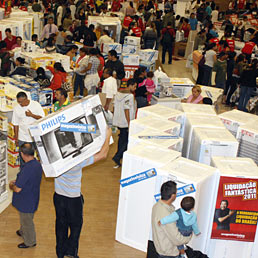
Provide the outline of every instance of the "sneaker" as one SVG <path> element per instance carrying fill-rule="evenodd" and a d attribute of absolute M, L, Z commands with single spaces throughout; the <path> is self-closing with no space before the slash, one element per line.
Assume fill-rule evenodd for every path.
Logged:
<path fill-rule="evenodd" d="M 85 96 L 79 95 L 78 98 L 80 99 L 84 97 Z"/>
<path fill-rule="evenodd" d="M 116 164 L 116 165 L 112 167 L 115 169 L 117 169 L 121 167 L 121 165 L 120 164 Z"/>
<path fill-rule="evenodd" d="M 78 99 L 80 95 L 74 95 L 73 97 L 74 99 Z"/>

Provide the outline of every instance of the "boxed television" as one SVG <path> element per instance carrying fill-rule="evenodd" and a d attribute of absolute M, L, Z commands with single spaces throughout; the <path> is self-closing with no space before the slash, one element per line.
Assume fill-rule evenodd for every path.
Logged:
<path fill-rule="evenodd" d="M 8 179 L 7 160 L 7 150 L 6 141 L 4 140 L 0 140 L 0 203 L 6 199 L 7 199 L 8 195 L 7 187 L 8 185 Z"/>
<path fill-rule="evenodd" d="M 140 56 L 140 60 L 144 61 L 145 62 L 151 63 L 157 60 L 158 58 L 158 52 L 157 50 L 149 49 L 143 49 L 145 50 L 140 50 L 139 54 Z"/>
<path fill-rule="evenodd" d="M 102 106 L 98 95 L 93 96 L 88 96 L 80 100 L 73 103 L 68 106 L 37 121 L 29 127 L 30 132 L 36 144 L 45 175 L 48 177 L 56 177 L 67 171 L 76 165 L 100 151 L 106 137 L 106 132 L 107 126 Z M 90 128 L 86 125 L 92 125 L 96 129 L 92 131 L 83 130 L 83 128 Z"/>
<path fill-rule="evenodd" d="M 140 60 L 140 59 L 139 55 L 122 54 L 122 61 L 125 66 L 139 66 Z"/>
<path fill-rule="evenodd" d="M 124 44 L 129 45 L 140 46 L 141 40 L 141 38 L 140 37 L 130 36 L 126 36 L 124 40 Z"/>
<path fill-rule="evenodd" d="M 114 50 L 119 54 L 123 53 L 122 52 L 122 45 L 119 43 L 103 43 L 101 47 L 103 53 L 107 53 L 112 50 Z"/>
<path fill-rule="evenodd" d="M 140 46 L 138 45 L 130 45 L 124 44 L 123 46 L 122 53 L 125 54 L 139 54 L 140 48 Z"/>

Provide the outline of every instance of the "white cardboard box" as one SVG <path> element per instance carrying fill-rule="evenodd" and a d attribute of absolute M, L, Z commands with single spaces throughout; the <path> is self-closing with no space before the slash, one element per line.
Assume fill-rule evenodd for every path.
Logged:
<path fill-rule="evenodd" d="M 103 53 L 107 53 L 112 50 L 114 50 L 118 53 L 116 54 L 121 54 L 122 52 L 122 45 L 119 43 L 104 43 L 102 46 L 103 49 L 102 50 Z"/>
<path fill-rule="evenodd" d="M 105 140 L 107 126 L 99 96 L 95 95 L 96 96 L 89 96 L 73 103 L 59 111 L 51 114 L 46 117 L 39 120 L 30 126 L 30 132 L 35 141 L 43 168 L 44 172 L 47 177 L 56 177 L 67 171 L 87 158 L 89 158 L 100 150 Z M 96 125 L 96 133 L 65 132 L 60 130 L 60 122 L 83 124 L 92 124 Z"/>
<path fill-rule="evenodd" d="M 139 66 L 140 60 L 140 59 L 139 55 L 132 55 L 122 54 L 122 61 L 125 66 Z"/>
<path fill-rule="evenodd" d="M 6 141 L 4 140 L 0 140 L 0 203 L 7 199 L 8 195 L 8 177 L 7 160 L 7 148 Z"/>
<path fill-rule="evenodd" d="M 140 44 L 141 38 L 139 37 L 130 36 L 126 36 L 124 40 L 124 44 L 129 45 L 140 46 Z"/>
<path fill-rule="evenodd" d="M 140 48 L 140 46 L 130 45 L 124 44 L 123 46 L 122 53 L 125 54 L 139 54 Z"/>
<path fill-rule="evenodd" d="M 158 52 L 157 50 L 149 49 L 143 49 L 145 50 L 140 50 L 139 54 L 140 56 L 140 60 L 144 61 L 145 62 L 152 63 L 158 59 Z"/>

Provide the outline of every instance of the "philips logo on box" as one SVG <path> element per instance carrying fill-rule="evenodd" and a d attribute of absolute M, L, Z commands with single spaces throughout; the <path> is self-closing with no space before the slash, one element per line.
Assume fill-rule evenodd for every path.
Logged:
<path fill-rule="evenodd" d="M 41 125 L 42 131 L 45 131 L 43 130 L 48 129 L 58 124 L 60 124 L 60 122 L 65 120 L 66 119 L 64 114 L 63 114 L 59 116 L 53 119 L 52 119 Z"/>

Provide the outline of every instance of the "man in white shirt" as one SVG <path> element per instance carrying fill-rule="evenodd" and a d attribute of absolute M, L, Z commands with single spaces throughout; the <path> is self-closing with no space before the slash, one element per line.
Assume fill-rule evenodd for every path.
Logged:
<path fill-rule="evenodd" d="M 104 106 L 104 110 L 108 112 L 109 106 L 114 96 L 116 95 L 117 91 L 117 81 L 112 75 L 112 70 L 109 68 L 105 68 L 103 74 L 104 79 L 105 77 L 103 87 L 101 92 L 106 94 L 106 102 Z"/>
<path fill-rule="evenodd" d="M 45 116 L 44 111 L 40 104 L 38 102 L 34 101 L 28 99 L 26 93 L 22 92 L 19 92 L 16 97 L 17 99 L 18 105 L 15 106 L 13 110 L 12 124 L 14 125 L 14 136 L 16 144 L 19 148 L 22 144 L 26 142 L 33 143 L 33 140 L 30 134 L 29 130 L 29 126 L 35 122 L 37 120 Z M 24 162 L 20 155 L 20 165 L 24 165 Z"/>
<path fill-rule="evenodd" d="M 54 20 L 51 16 L 48 20 L 48 24 L 45 25 L 42 32 L 40 37 L 40 41 L 42 41 L 48 39 L 51 34 L 57 34 L 58 30 L 58 27 L 54 24 Z"/>
<path fill-rule="evenodd" d="M 57 8 L 57 25 L 58 27 L 62 25 L 63 10 L 64 8 L 63 9 L 63 4 L 61 5 Z"/>
<path fill-rule="evenodd" d="M 211 14 L 212 18 L 211 19 L 212 23 L 219 21 L 218 20 L 219 11 L 219 7 L 217 5 L 216 10 L 213 10 Z"/>
<path fill-rule="evenodd" d="M 107 43 L 114 43 L 114 40 L 110 37 L 109 36 L 109 32 L 107 30 L 103 30 L 103 34 L 99 39 L 97 43 L 100 49 L 101 49 L 102 45 L 102 44 Z"/>
<path fill-rule="evenodd" d="M 76 7 L 73 0 L 71 0 L 70 8 L 71 12 L 72 19 L 74 22 L 75 18 Z"/>

